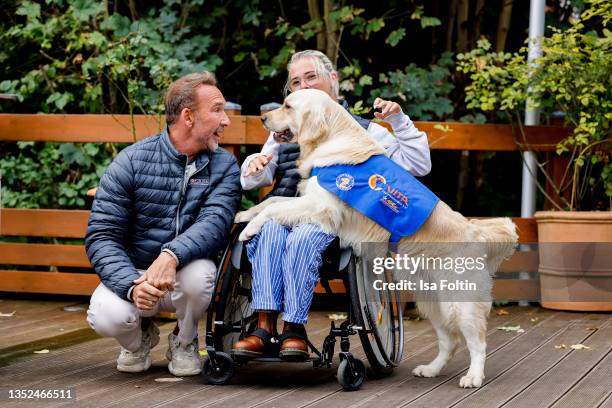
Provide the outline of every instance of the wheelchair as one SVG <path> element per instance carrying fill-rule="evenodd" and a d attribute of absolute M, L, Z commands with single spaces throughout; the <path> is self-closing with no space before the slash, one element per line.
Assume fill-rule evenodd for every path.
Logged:
<path fill-rule="evenodd" d="M 358 335 L 373 376 L 388 376 L 402 359 L 404 337 L 399 292 L 377 291 L 365 280 L 365 265 L 347 248 L 341 248 L 337 237 L 323 254 L 323 263 L 320 270 L 320 282 L 328 294 L 332 293 L 329 282 L 333 279 L 342 279 L 347 295 L 347 318 L 338 327 L 332 319 L 329 332 L 319 350 L 307 339 L 311 355 L 307 361 L 311 361 L 314 368 L 332 368 L 336 338 L 340 338 L 339 364 L 337 368 L 337 379 L 344 390 L 351 391 L 360 389 L 366 375 L 365 364 L 350 352 L 350 340 L 352 336 Z M 251 266 L 246 254 L 246 248 L 237 238 L 247 223 L 233 225 L 230 242 L 220 258 L 213 301 L 208 308 L 205 333 L 207 356 L 204 360 L 202 374 L 204 381 L 210 384 L 225 384 L 231 379 L 236 369 L 247 364 L 244 360 L 232 358 L 231 351 L 233 344 L 255 330 L 258 316 L 251 310 Z M 286 362 L 277 356 L 262 356 L 248 361 L 271 362 Z M 391 281 L 392 276 L 380 275 L 379 279 Z"/>

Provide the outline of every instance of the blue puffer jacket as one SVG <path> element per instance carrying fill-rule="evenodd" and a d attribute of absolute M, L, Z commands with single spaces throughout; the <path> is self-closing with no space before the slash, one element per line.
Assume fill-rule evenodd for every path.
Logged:
<path fill-rule="evenodd" d="M 177 152 L 166 131 L 136 143 L 121 151 L 104 173 L 96 194 L 85 238 L 85 243 L 88 257 L 101 281 L 123 299 L 127 299 L 128 291 L 139 274 L 136 269 L 147 269 L 165 247 L 169 249 L 179 258 L 179 268 L 195 259 L 213 257 L 226 240 L 241 198 L 240 171 L 233 155 L 220 148 L 212 152 L 204 152 L 195 158 L 197 171 L 184 183 L 184 178 L 188 157 Z"/>

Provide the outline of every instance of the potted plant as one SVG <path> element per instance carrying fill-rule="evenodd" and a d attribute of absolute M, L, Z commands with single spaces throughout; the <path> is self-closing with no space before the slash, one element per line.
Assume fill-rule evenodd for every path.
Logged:
<path fill-rule="evenodd" d="M 521 117 L 524 106 L 541 109 L 543 116 L 557 109 L 563 111 L 566 123 L 574 129 L 556 145 L 556 154 L 564 156 L 566 165 L 560 177 L 552 177 L 544 159 L 537 162 L 538 174 L 534 174 L 539 190 L 556 211 L 540 211 L 535 214 L 538 225 L 540 264 L 541 303 L 545 307 L 568 310 L 612 310 L 612 214 L 610 210 L 612 197 L 612 139 L 610 129 L 612 118 L 612 34 L 609 29 L 612 18 L 612 7 L 607 0 L 588 0 L 581 18 L 566 30 L 552 29 L 552 36 L 539 39 L 542 55 L 531 64 L 526 63 L 527 50 L 523 49 L 517 53 L 490 53 L 490 44 L 485 40 L 479 41 L 477 49 L 458 55 L 458 70 L 469 75 L 470 82 L 466 88 L 466 100 L 468 107 L 508 115 L 512 123 L 517 125 L 518 137 L 525 141 Z"/>

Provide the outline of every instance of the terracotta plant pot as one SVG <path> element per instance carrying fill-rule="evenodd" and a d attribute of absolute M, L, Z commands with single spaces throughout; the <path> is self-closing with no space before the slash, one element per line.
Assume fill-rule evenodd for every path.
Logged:
<path fill-rule="evenodd" d="M 543 307 L 560 310 L 589 311 L 612 311 L 612 211 L 602 212 L 567 212 L 544 211 L 535 213 L 538 229 L 539 251 L 539 268 L 541 303 Z"/>

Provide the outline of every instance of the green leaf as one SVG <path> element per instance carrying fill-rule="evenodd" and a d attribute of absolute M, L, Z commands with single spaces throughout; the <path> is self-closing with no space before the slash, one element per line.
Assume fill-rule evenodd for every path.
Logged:
<path fill-rule="evenodd" d="M 235 55 L 234 56 L 233 60 L 235 61 L 233 62 L 240 62 L 244 60 L 249 54 L 248 52 L 240 52 Z"/>
<path fill-rule="evenodd" d="M 443 133 L 447 133 L 455 131 L 448 126 L 449 125 L 443 125 L 439 123 L 438 122 L 435 126 L 434 124 L 434 129 L 436 129 L 442 131 Z"/>
<path fill-rule="evenodd" d="M 391 32 L 385 41 L 388 44 L 394 48 L 405 35 L 407 31 L 403 28 L 401 28 Z"/>
<path fill-rule="evenodd" d="M 424 12 L 424 7 L 422 6 L 418 6 L 411 15 L 410 17 L 412 20 L 416 20 L 420 19 Z"/>
<path fill-rule="evenodd" d="M 16 14 L 19 15 L 26 16 L 28 20 L 37 20 L 40 16 L 40 5 L 29 1 L 25 1 L 16 11 Z"/>
<path fill-rule="evenodd" d="M 384 20 L 381 18 L 376 18 L 369 20 L 366 26 L 366 31 L 369 32 L 377 32 L 381 30 L 385 25 Z"/>
<path fill-rule="evenodd" d="M 368 75 L 363 75 L 359 80 L 359 85 L 364 86 L 368 85 L 372 85 L 373 81 L 372 82 L 372 77 Z"/>
<path fill-rule="evenodd" d="M 58 92 L 54 92 L 47 98 L 46 102 L 50 104 L 54 104 L 58 110 L 62 110 L 66 105 L 74 99 L 73 94 L 66 92 L 62 93 Z"/>
<path fill-rule="evenodd" d="M 441 21 L 438 18 L 434 17 L 427 17 L 423 16 L 420 20 L 421 26 L 423 29 L 427 27 L 433 26 L 437 26 L 441 25 Z"/>

